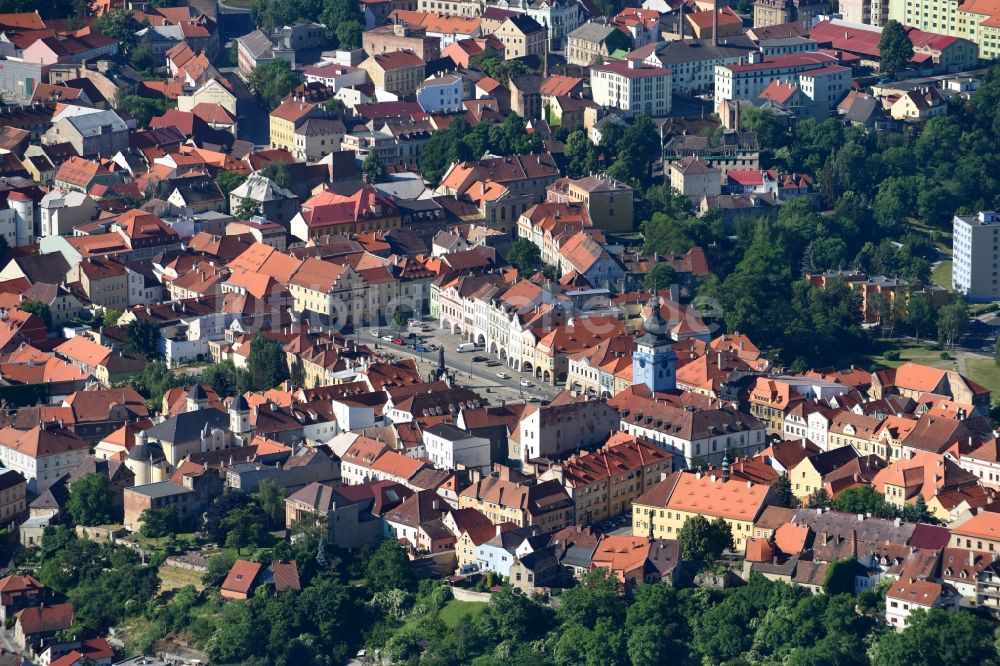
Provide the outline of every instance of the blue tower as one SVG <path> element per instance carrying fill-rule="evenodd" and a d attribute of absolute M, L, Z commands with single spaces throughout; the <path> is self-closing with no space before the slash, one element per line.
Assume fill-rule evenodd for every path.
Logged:
<path fill-rule="evenodd" d="M 632 376 L 634 385 L 645 384 L 654 392 L 670 391 L 676 389 L 676 354 L 672 348 L 673 341 L 668 334 L 668 324 L 661 315 L 658 300 L 654 295 L 646 306 L 651 309 L 651 313 L 644 323 L 645 334 L 636 340 L 637 347 L 633 355 Z"/>

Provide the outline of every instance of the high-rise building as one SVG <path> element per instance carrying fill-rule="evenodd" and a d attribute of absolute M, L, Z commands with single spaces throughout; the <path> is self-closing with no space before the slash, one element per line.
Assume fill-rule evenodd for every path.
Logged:
<path fill-rule="evenodd" d="M 952 280 L 954 289 L 964 295 L 968 301 L 986 301 L 1000 299 L 1000 279 L 998 275 L 1000 259 L 1000 214 L 990 211 L 982 211 L 973 216 L 955 216 L 953 222 L 953 259 Z"/>

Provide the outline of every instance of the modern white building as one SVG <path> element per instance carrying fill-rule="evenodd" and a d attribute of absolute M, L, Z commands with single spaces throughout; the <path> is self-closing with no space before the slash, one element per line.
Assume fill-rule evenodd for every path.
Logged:
<path fill-rule="evenodd" d="M 416 90 L 416 98 L 422 109 L 427 113 L 449 113 L 458 112 L 463 109 L 462 100 L 462 78 L 453 74 L 443 74 L 426 79 Z"/>
<path fill-rule="evenodd" d="M 95 200 L 82 192 L 54 187 L 41 200 L 39 206 L 41 237 L 72 235 L 75 227 L 91 220 L 97 215 L 97 205 Z"/>
<path fill-rule="evenodd" d="M 652 117 L 661 117 L 670 113 L 672 106 L 672 74 L 670 69 L 654 66 L 634 60 L 613 62 L 602 65 L 591 67 L 591 89 L 594 102 L 602 106 L 620 109 L 627 117 L 641 112 Z"/>
<path fill-rule="evenodd" d="M 953 220 L 953 258 L 952 279 L 954 289 L 962 294 L 968 301 L 988 301 L 1000 299 L 1000 282 L 998 282 L 998 261 L 1000 261 L 1000 214 L 992 211 L 982 211 L 973 216 L 955 216 Z"/>
<path fill-rule="evenodd" d="M 449 424 L 442 423 L 431 426 L 423 431 L 423 440 L 427 458 L 438 468 L 455 469 L 459 466 L 488 473 L 491 467 L 490 452 L 490 443 L 488 439 L 475 436 L 467 431 Z"/>

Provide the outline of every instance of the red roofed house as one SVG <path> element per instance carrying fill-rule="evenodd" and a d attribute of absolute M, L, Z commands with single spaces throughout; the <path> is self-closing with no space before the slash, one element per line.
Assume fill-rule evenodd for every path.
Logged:
<path fill-rule="evenodd" d="M 17 613 L 14 631 L 14 641 L 21 646 L 34 650 L 39 647 L 44 640 L 55 636 L 58 632 L 68 630 L 74 623 L 74 606 L 70 603 L 63 603 L 44 606 L 25 608 Z"/>
<path fill-rule="evenodd" d="M 233 565 L 220 588 L 220 595 L 225 598 L 247 600 L 251 594 L 254 588 L 258 583 L 258 577 L 263 568 L 262 564 L 238 559 Z"/>
<path fill-rule="evenodd" d="M 290 227 L 293 235 L 307 242 L 322 236 L 341 234 L 345 235 L 376 231 L 389 231 L 400 227 L 401 221 L 399 209 L 391 199 L 381 194 L 373 186 L 365 185 L 352 196 L 339 195 L 331 191 L 324 191 L 312 197 L 303 203 L 301 212 L 291 220 Z"/>
<path fill-rule="evenodd" d="M 960 596 L 952 585 L 945 583 L 936 583 L 929 580 L 907 577 L 902 577 L 892 582 L 886 593 L 885 616 L 888 624 L 898 631 L 902 631 L 906 628 L 910 614 L 916 610 L 929 611 L 933 608 L 948 611 L 958 611 Z"/>
<path fill-rule="evenodd" d="M 6 622 L 8 618 L 24 608 L 42 605 L 46 597 L 46 587 L 30 575 L 20 575 L 14 574 L 0 580 L 0 621 Z"/>
<path fill-rule="evenodd" d="M 39 494 L 50 487 L 58 479 L 78 466 L 86 456 L 90 446 L 83 440 L 68 430 L 62 428 L 58 422 L 48 422 L 41 426 L 36 426 L 29 431 L 21 431 L 9 426 L 0 431 L 0 461 L 6 467 L 21 473 L 28 483 L 28 490 L 32 493 Z"/>
<path fill-rule="evenodd" d="M 974 67 L 978 59 L 978 48 L 976 44 L 966 39 L 920 30 L 911 26 L 903 26 L 913 46 L 912 62 L 925 66 L 928 59 L 942 72 L 964 71 Z M 862 66 L 878 68 L 880 64 L 879 42 L 881 37 L 881 28 L 833 19 L 818 22 L 811 30 L 808 37 L 818 42 L 820 47 L 827 47 L 858 56 Z"/>
<path fill-rule="evenodd" d="M 101 163 L 74 156 L 61 165 L 55 175 L 54 184 L 64 189 L 85 192 L 89 191 L 91 187 L 97 184 L 110 185 L 119 182 L 119 177 Z"/>

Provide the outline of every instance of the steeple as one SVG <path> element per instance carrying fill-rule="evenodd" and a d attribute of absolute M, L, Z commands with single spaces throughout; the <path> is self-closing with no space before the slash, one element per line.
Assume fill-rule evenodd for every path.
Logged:
<path fill-rule="evenodd" d="M 728 458 L 728 453 L 725 453 L 722 463 L 722 478 L 723 482 L 728 482 L 730 479 L 730 464 Z"/>
<path fill-rule="evenodd" d="M 673 391 L 676 387 L 676 354 L 672 348 L 673 342 L 669 335 L 669 324 L 662 316 L 658 299 L 654 293 L 647 305 L 651 312 L 643 324 L 645 334 L 636 339 L 636 349 L 633 354 L 632 373 L 633 385 L 645 384 L 652 392 Z"/>

